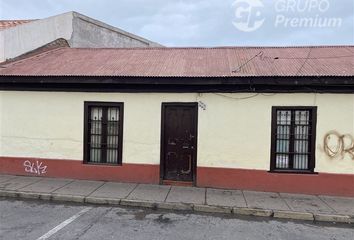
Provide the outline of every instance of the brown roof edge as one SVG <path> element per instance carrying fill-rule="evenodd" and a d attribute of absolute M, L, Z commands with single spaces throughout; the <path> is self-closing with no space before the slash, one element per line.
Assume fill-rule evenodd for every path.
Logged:
<path fill-rule="evenodd" d="M 59 38 L 43 46 L 26 53 L 23 54 L 17 57 L 10 59 L 5 60 L 7 61 L 1 62 L 0 61 L 0 66 L 3 65 L 8 64 L 19 61 L 25 59 L 29 59 L 35 56 L 41 55 L 42 54 L 47 53 L 51 51 L 56 49 L 70 47 L 68 43 L 65 39 L 61 38 Z"/>

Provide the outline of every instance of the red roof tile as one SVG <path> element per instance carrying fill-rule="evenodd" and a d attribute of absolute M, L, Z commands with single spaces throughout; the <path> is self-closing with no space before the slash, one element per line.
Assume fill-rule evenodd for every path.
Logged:
<path fill-rule="evenodd" d="M 181 77 L 221 77 L 244 76 L 354 76 L 354 46 L 324 46 L 322 47 L 232 47 L 210 48 L 149 48 L 95 49 L 61 48 L 11 63 L 3 65 L 0 69 L 0 75 L 47 76 L 112 76 Z"/>
<path fill-rule="evenodd" d="M 34 21 L 36 20 L 0 20 L 0 30 L 3 30 L 9 28 L 14 27 L 18 25 Z"/>

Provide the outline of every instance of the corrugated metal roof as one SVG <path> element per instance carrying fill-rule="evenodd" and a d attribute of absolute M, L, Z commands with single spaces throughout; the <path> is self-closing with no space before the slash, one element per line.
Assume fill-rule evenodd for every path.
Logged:
<path fill-rule="evenodd" d="M 9 28 L 14 27 L 18 25 L 34 21 L 36 20 L 0 20 L 0 30 L 3 30 Z"/>
<path fill-rule="evenodd" d="M 33 76 L 129 76 L 152 77 L 202 77 L 263 76 L 354 76 L 354 46 L 320 46 L 318 47 L 231 47 L 209 48 L 151 48 L 97 49 L 61 48 L 8 64 L 2 65 L 0 69 L 0 75 Z"/>

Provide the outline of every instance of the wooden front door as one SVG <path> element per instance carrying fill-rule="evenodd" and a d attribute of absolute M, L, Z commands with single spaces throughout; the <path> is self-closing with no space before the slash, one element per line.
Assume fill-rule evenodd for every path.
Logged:
<path fill-rule="evenodd" d="M 198 107 L 197 103 L 162 103 L 162 124 L 161 155 L 161 180 L 165 180 L 189 182 L 195 182 L 196 170 L 197 137 L 197 125 Z"/>

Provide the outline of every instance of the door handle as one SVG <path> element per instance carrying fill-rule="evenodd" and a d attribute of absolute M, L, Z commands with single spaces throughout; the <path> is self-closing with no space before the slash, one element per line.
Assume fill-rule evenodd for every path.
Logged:
<path fill-rule="evenodd" d="M 181 173 L 185 174 L 189 174 L 191 172 L 192 162 L 192 156 L 191 155 L 187 155 L 189 156 L 189 167 L 187 171 L 186 169 L 186 171 L 182 169 L 181 172 Z"/>
<path fill-rule="evenodd" d="M 193 151 L 194 147 L 195 146 L 182 146 L 182 149 L 192 149 Z"/>

